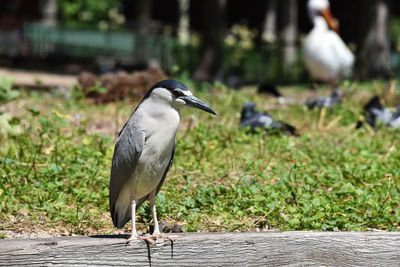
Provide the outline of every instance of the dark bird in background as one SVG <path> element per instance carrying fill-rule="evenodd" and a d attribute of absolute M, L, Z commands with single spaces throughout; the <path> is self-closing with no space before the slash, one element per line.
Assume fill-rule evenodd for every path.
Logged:
<path fill-rule="evenodd" d="M 326 96 L 322 96 L 315 98 L 314 98 L 307 100 L 306 105 L 309 109 L 313 109 L 316 107 L 332 107 L 332 106 L 340 103 L 341 101 L 340 94 L 338 88 L 334 88 L 331 94 L 331 96 L 327 97 Z"/>
<path fill-rule="evenodd" d="M 390 108 L 385 108 L 381 103 L 379 96 L 375 96 L 370 99 L 368 103 L 364 106 L 364 110 L 365 120 L 372 128 L 376 128 L 378 121 L 385 125 L 396 128 L 400 128 L 400 105 L 397 107 L 395 112 Z M 362 122 L 358 121 L 357 128 L 359 128 L 362 126 Z"/>
<path fill-rule="evenodd" d="M 250 127 L 252 133 L 256 132 L 256 128 L 261 128 L 266 130 L 269 132 L 278 132 L 290 135 L 297 135 L 295 127 L 281 121 L 275 121 L 268 113 L 264 112 L 260 112 L 255 109 L 256 105 L 252 102 L 246 102 L 243 106 L 241 113 L 240 124 L 240 128 Z"/>
<path fill-rule="evenodd" d="M 276 86 L 276 85 L 269 83 L 263 83 L 258 86 L 257 92 L 263 94 L 268 94 L 275 97 L 282 97 L 281 93 L 278 90 Z"/>

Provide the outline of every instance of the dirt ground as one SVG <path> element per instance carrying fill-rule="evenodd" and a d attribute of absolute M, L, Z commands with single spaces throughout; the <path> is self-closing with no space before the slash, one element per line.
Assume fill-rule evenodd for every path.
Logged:
<path fill-rule="evenodd" d="M 37 71 L 18 70 L 14 69 L 6 68 L 0 68 L 0 76 L 6 76 L 13 77 L 15 81 L 15 87 L 19 87 L 23 86 L 30 87 L 38 87 L 43 86 L 51 88 L 54 87 L 68 87 L 74 84 L 77 80 L 75 75 L 55 74 Z"/>

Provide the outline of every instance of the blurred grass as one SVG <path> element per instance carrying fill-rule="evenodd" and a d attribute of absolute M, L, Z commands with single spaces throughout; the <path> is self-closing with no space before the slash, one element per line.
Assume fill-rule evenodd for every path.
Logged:
<path fill-rule="evenodd" d="M 312 94 L 329 94 L 325 87 L 313 93 L 302 86 L 280 88 L 288 99 L 288 104 L 279 104 L 277 100 L 257 95 L 253 87 L 237 92 L 217 84 L 209 91 L 198 91 L 196 95 L 210 104 L 220 116 L 214 117 L 196 110 L 183 110 L 181 128 L 178 134 L 175 162 L 157 199 L 159 219 L 184 225 L 184 231 L 289 230 L 399 230 L 400 214 L 400 156 L 398 131 L 381 126 L 377 131 L 367 128 L 354 130 L 362 110 L 362 106 L 374 94 L 386 94 L 386 105 L 394 105 L 399 95 L 387 96 L 387 85 L 380 82 L 362 83 L 347 83 L 344 87 L 345 98 L 343 103 L 335 108 L 325 110 L 322 117 L 320 109 L 309 111 L 301 104 Z M 115 233 L 120 231 L 112 227 L 108 205 L 108 190 L 110 166 L 116 135 L 137 104 L 128 101 L 103 105 L 93 105 L 88 100 L 74 98 L 66 100 L 53 94 L 21 91 L 21 98 L 7 104 L 4 108 L 15 118 L 10 122 L 24 128 L 23 134 L 8 137 L 7 150 L 0 152 L 0 231 L 23 232 L 46 231 L 56 234 L 76 234 Z M 248 100 L 256 102 L 259 110 L 266 110 L 275 117 L 298 127 L 301 137 L 268 136 L 262 132 L 251 136 L 238 129 L 241 105 Z M 139 227 L 145 232 L 152 217 L 147 203 L 139 209 Z M 129 232 L 128 224 L 124 229 Z"/>

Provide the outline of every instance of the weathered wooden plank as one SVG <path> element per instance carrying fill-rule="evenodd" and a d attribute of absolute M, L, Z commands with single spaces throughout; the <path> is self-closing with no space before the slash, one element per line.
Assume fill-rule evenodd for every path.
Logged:
<path fill-rule="evenodd" d="M 169 241 L 158 241 L 155 247 L 150 246 L 151 260 L 152 266 L 300 266 L 400 266 L 400 233 L 396 232 L 252 232 L 244 233 L 185 233 L 173 243 L 173 258 L 171 252 L 171 246 Z M 148 247 L 144 241 L 134 242 L 127 246 L 125 236 L 97 236 L 95 237 L 61 237 L 46 239 L 20 239 L 0 240 L 0 266 L 89 266 L 149 266 Z"/>

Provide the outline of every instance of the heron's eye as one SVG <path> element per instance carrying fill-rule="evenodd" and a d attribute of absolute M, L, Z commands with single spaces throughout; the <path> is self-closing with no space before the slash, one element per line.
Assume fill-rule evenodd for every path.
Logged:
<path fill-rule="evenodd" d="M 179 96 L 183 96 L 183 94 L 180 90 L 176 89 L 175 89 L 171 92 L 173 92 L 174 96 L 179 97 Z"/>

